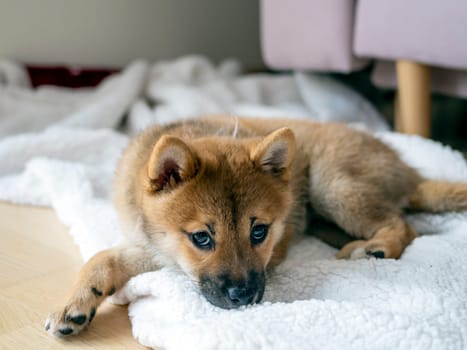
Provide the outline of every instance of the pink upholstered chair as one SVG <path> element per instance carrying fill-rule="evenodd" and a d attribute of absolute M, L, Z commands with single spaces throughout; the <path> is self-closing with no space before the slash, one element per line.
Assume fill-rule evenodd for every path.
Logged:
<path fill-rule="evenodd" d="M 371 79 L 375 84 L 384 87 L 398 87 L 398 107 L 396 126 L 398 131 L 426 136 L 430 135 L 430 90 L 467 98 L 467 1 L 459 0 L 304 0 L 261 0 L 262 48 L 265 62 L 273 68 L 347 72 L 363 67 L 370 59 L 378 60 Z"/>

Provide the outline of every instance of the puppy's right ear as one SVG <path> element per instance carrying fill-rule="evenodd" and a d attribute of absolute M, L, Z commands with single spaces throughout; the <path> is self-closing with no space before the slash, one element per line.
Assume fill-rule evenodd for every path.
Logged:
<path fill-rule="evenodd" d="M 158 192 L 164 190 L 171 189 L 175 187 L 179 184 L 190 179 L 195 176 L 198 168 L 198 160 L 194 152 L 187 144 L 177 137 L 165 135 L 158 140 L 153 149 L 147 164 L 147 176 L 149 180 L 149 188 L 150 192 Z"/>

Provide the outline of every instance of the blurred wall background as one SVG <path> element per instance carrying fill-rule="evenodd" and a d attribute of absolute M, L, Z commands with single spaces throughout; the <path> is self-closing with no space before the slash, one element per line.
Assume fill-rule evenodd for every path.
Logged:
<path fill-rule="evenodd" d="M 215 61 L 228 57 L 237 57 L 247 66 L 253 67 L 261 65 L 259 37 L 259 12 L 257 0 L 76 0 L 72 1 L 58 0 L 0 0 L 0 57 L 14 59 L 30 63 L 62 63 L 84 65 L 121 66 L 136 58 L 145 58 L 150 60 L 175 58 L 181 55 L 195 53 L 207 55 Z"/>

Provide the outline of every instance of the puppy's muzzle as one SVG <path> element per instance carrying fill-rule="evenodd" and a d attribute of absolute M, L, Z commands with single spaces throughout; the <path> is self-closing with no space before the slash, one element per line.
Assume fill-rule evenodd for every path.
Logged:
<path fill-rule="evenodd" d="M 200 285 L 201 291 L 205 298 L 211 303 L 221 308 L 228 309 L 237 308 L 244 305 L 248 305 L 260 302 L 264 294 L 265 280 L 263 272 L 259 273 L 254 271 L 250 271 L 246 279 L 236 279 L 232 278 L 227 274 L 223 274 L 214 277 L 204 276 L 200 279 Z"/>

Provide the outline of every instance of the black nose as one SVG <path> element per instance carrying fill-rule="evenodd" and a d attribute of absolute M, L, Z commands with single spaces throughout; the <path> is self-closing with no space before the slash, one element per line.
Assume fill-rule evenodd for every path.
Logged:
<path fill-rule="evenodd" d="M 252 303 L 256 293 L 257 292 L 250 288 L 240 287 L 229 287 L 231 288 L 227 288 L 227 294 L 229 298 L 233 305 L 238 306 L 247 305 Z"/>

